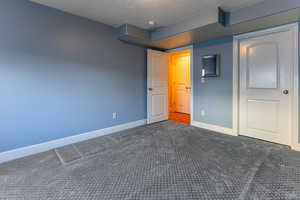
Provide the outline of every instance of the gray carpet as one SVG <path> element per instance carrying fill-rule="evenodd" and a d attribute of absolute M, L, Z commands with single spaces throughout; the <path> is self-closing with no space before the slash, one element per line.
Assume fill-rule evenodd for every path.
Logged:
<path fill-rule="evenodd" d="M 94 200 L 133 199 L 138 200 L 175 199 L 217 199 L 221 200 L 230 199 L 300 199 L 300 153 L 292 151 L 286 147 L 243 137 L 233 137 L 211 132 L 197 128 L 175 123 L 170 121 L 164 122 L 128 130 L 115 134 L 98 138 L 77 144 L 6 163 L 0 165 L 0 200 L 7 200 L 39 200 L 50 199 Z"/>

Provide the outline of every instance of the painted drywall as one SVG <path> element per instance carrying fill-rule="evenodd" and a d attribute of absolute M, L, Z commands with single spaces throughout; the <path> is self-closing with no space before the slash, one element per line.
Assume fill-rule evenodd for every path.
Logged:
<path fill-rule="evenodd" d="M 298 0 L 283 0 L 285 1 L 279 0 L 265 0 L 263 1 L 255 4 L 244 8 L 239 9 L 230 13 L 230 24 L 232 25 L 240 23 L 247 21 L 277 14 L 288 11 L 289 10 L 293 10 L 300 7 L 300 1 Z"/>
<path fill-rule="evenodd" d="M 194 120 L 197 121 L 213 125 L 222 126 L 228 128 L 232 128 L 232 84 L 233 46 L 233 37 L 227 37 L 196 44 L 194 44 L 194 103 Z M 221 76 L 218 78 L 209 78 L 205 79 L 205 83 L 201 83 L 201 77 L 200 79 L 201 71 L 201 61 L 200 57 L 204 55 L 215 54 L 217 53 L 221 54 Z M 201 110 L 205 110 L 206 114 L 205 116 L 201 116 Z M 299 38 L 300 36 L 300 25 L 299 27 Z M 299 61 L 300 59 L 300 50 L 299 52 Z M 300 132 L 299 134 L 299 143 L 300 141 Z M 299 48 L 300 46 L 300 39 L 299 41 Z M 300 70 L 299 75 L 300 77 Z M 300 82 L 299 87 L 300 89 Z M 300 98 L 299 103 L 300 105 Z"/>
<path fill-rule="evenodd" d="M 121 124 L 146 118 L 146 49 L 122 43 L 116 37 L 114 28 L 24 0 L 7 0 L 0 3 L 0 102 L 0 152 L 40 143 Z M 112 112 L 118 112 L 118 120 L 112 120 Z"/>
<path fill-rule="evenodd" d="M 233 58 L 233 37 L 227 37 L 218 39 L 200 43 L 194 44 L 194 73 L 193 77 L 194 111 L 194 120 L 200 122 L 219 126 L 228 128 L 232 128 L 232 80 Z M 211 55 L 214 54 L 219 54 L 221 57 L 221 62 L 220 77 L 213 77 L 204 79 L 204 84 L 201 80 L 201 56 Z M 204 110 L 205 114 L 203 117 L 201 114 L 201 110 Z"/>

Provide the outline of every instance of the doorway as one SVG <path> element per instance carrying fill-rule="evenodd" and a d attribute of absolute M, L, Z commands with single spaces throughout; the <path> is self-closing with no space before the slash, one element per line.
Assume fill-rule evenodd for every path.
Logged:
<path fill-rule="evenodd" d="M 166 120 L 171 120 L 189 125 L 193 119 L 193 79 L 191 78 L 193 73 L 193 46 L 190 46 L 172 50 L 165 52 L 148 49 L 147 52 L 147 124 L 155 123 Z"/>
<path fill-rule="evenodd" d="M 168 54 L 169 60 L 169 79 L 168 83 L 169 87 L 169 120 L 171 120 L 189 125 L 191 121 L 191 80 L 190 74 L 191 68 L 191 50 L 188 49 L 186 50 L 170 53 Z"/>
<path fill-rule="evenodd" d="M 234 128 L 238 134 L 281 144 L 292 146 L 295 141 L 298 141 L 298 55 L 297 51 L 298 31 L 298 25 L 287 25 L 266 30 L 250 33 L 235 37 L 234 52 L 235 61 L 234 70 L 234 111 Z"/>

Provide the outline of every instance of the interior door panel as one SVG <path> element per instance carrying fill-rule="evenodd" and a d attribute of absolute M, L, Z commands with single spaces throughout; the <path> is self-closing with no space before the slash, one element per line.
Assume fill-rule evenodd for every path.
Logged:
<path fill-rule="evenodd" d="M 291 90 L 292 46 L 292 31 L 283 31 L 254 37 L 241 40 L 239 44 L 240 58 L 239 64 L 240 68 L 240 118 L 239 120 L 240 134 L 243 135 L 282 144 L 290 145 L 291 141 L 291 95 L 282 93 L 285 90 Z"/>

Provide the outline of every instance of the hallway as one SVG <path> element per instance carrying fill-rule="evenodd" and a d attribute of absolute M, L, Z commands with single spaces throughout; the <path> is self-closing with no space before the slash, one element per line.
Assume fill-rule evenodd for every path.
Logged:
<path fill-rule="evenodd" d="M 191 121 L 190 120 L 190 114 L 181 113 L 177 112 L 173 112 L 169 113 L 169 120 L 170 120 L 181 123 L 188 125 L 190 125 Z"/>

